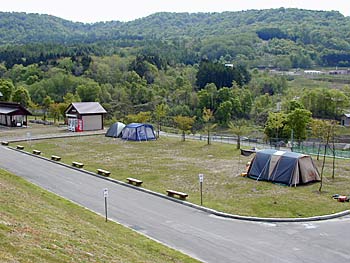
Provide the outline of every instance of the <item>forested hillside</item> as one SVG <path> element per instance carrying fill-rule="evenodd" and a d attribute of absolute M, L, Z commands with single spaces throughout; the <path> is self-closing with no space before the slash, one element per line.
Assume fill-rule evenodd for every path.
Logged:
<path fill-rule="evenodd" d="M 312 11 L 282 8 L 278 9 L 235 12 L 190 14 L 186 13 L 160 13 L 126 23 L 112 22 L 89 24 L 75 23 L 47 15 L 16 13 L 0 13 L 0 91 L 3 95 L 0 100 L 20 102 L 35 112 L 62 120 L 64 110 L 71 101 L 100 101 L 108 112 L 107 119 L 140 122 L 148 121 L 183 127 L 189 130 L 209 129 L 213 123 L 227 128 L 232 120 L 241 120 L 236 126 L 249 121 L 255 124 L 269 126 L 265 133 L 269 138 L 280 137 L 287 141 L 291 130 L 296 130 L 293 122 L 305 116 L 321 118 L 339 119 L 341 114 L 349 110 L 349 78 L 324 76 L 317 80 L 300 79 L 298 74 L 307 68 L 350 66 L 350 19 L 337 12 Z M 269 68 L 280 70 L 293 70 L 297 75 L 269 74 Z M 304 138 L 306 134 L 294 132 L 295 138 Z M 175 118 L 180 115 L 189 119 Z M 177 119 L 184 123 L 175 124 Z M 305 124 L 311 119 L 305 119 Z"/>
<path fill-rule="evenodd" d="M 35 14 L 15 13 L 0 13 L 0 42 L 2 46 L 0 59 L 12 64 L 6 57 L 6 51 L 13 55 L 13 45 L 25 45 L 34 43 L 64 45 L 82 45 L 91 53 L 106 54 L 118 52 L 120 48 L 131 47 L 141 48 L 160 54 L 170 63 L 179 63 L 192 64 L 197 63 L 204 57 L 213 60 L 238 61 L 251 67 L 278 67 L 284 69 L 295 67 L 306 68 L 317 66 L 350 66 L 350 18 L 342 15 L 338 12 L 300 10 L 279 8 L 281 9 L 255 10 L 237 12 L 209 13 L 159 13 L 129 22 L 110 22 L 90 24 L 75 23 L 51 16 Z M 38 50 L 37 56 L 42 55 L 44 48 Z M 22 52 L 27 52 L 26 47 L 22 47 Z M 17 53 L 15 57 L 21 56 Z M 28 52 L 33 50 L 29 48 Z"/>

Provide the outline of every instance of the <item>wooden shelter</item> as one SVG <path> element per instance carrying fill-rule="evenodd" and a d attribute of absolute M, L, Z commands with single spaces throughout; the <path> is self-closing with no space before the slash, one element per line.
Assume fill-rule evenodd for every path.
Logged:
<path fill-rule="evenodd" d="M 0 125 L 2 125 L 12 127 L 18 127 L 27 126 L 28 120 L 27 122 L 27 117 L 28 115 L 32 115 L 28 110 L 18 103 L 10 102 L 0 102 Z"/>

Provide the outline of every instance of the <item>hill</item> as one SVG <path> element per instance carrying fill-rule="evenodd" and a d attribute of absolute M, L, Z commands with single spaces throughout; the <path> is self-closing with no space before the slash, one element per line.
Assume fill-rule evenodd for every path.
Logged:
<path fill-rule="evenodd" d="M 253 10 L 238 12 L 208 13 L 157 13 L 147 17 L 128 22 L 121 22 L 115 21 L 90 24 L 76 23 L 52 16 L 46 15 L 19 13 L 8 13 L 0 12 L 0 44 L 5 51 L 12 45 L 43 44 L 47 43 L 66 46 L 89 45 L 88 53 L 102 54 L 126 47 L 139 48 L 165 55 L 169 62 L 191 64 L 196 63 L 203 57 L 213 60 L 237 61 L 254 67 L 258 66 L 286 68 L 296 67 L 307 68 L 314 66 L 350 66 L 350 19 L 335 11 L 317 11 L 279 8 L 266 10 Z"/>

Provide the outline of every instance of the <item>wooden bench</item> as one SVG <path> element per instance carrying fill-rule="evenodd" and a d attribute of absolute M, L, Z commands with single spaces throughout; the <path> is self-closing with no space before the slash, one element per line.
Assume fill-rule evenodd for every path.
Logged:
<path fill-rule="evenodd" d="M 73 161 L 72 164 L 72 166 L 79 168 L 83 168 L 84 164 L 82 163 L 77 162 Z"/>
<path fill-rule="evenodd" d="M 188 194 L 185 193 L 172 190 L 168 190 L 166 191 L 168 195 L 168 196 L 173 197 L 178 196 L 180 199 L 185 200 L 186 198 L 187 196 L 188 198 Z"/>
<path fill-rule="evenodd" d="M 111 172 L 106 170 L 101 169 L 97 169 L 97 173 L 100 175 L 107 176 L 109 176 Z"/>
<path fill-rule="evenodd" d="M 61 159 L 61 157 L 54 155 L 52 155 L 51 158 L 51 160 L 58 161 L 62 160 Z"/>
<path fill-rule="evenodd" d="M 17 145 L 16 148 L 22 150 L 24 149 L 24 146 L 20 145 Z"/>
<path fill-rule="evenodd" d="M 133 184 L 137 186 L 141 186 L 143 182 L 143 181 L 138 179 L 132 178 L 128 178 L 125 180 L 127 180 L 129 184 Z"/>
<path fill-rule="evenodd" d="M 2 141 L 1 144 L 5 146 L 8 146 L 9 144 L 10 143 L 6 141 Z"/>
<path fill-rule="evenodd" d="M 41 153 L 41 151 L 33 149 L 35 150 L 31 151 L 34 153 L 32 154 L 40 155 Z"/>

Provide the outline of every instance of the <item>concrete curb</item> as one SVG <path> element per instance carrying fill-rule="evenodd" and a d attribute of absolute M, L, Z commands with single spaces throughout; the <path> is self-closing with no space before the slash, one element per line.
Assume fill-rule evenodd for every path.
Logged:
<path fill-rule="evenodd" d="M 139 187 L 111 178 L 99 175 L 99 174 L 88 171 L 81 168 L 77 168 L 59 161 L 55 161 L 45 157 L 21 150 L 15 148 L 10 146 L 3 146 L 15 151 L 16 151 L 38 158 L 66 167 L 72 169 L 82 172 L 89 175 L 93 176 L 127 187 L 168 200 L 190 207 L 213 215 L 225 218 L 248 221 L 276 223 L 279 222 L 285 223 L 298 222 L 304 222 L 321 221 L 333 219 L 342 217 L 350 215 L 350 210 L 347 210 L 333 214 L 325 215 L 303 218 L 265 218 L 235 215 L 222 212 L 202 206 L 198 205 L 185 201 L 170 197 L 166 195 L 143 188 Z"/>
<path fill-rule="evenodd" d="M 20 142 L 27 141 L 25 142 L 32 141 L 41 140 L 52 139 L 69 138 L 74 137 L 93 136 L 98 136 L 105 135 L 105 132 L 101 133 L 77 133 L 63 134 L 59 134 L 48 136 L 42 135 L 44 136 L 40 136 L 29 138 L 16 138 L 5 140 L 10 143 Z"/>

